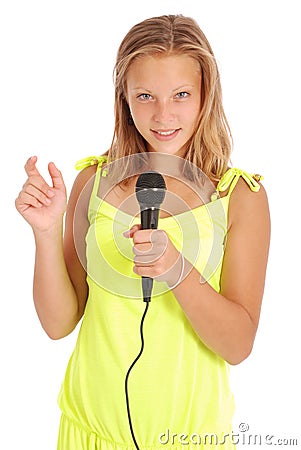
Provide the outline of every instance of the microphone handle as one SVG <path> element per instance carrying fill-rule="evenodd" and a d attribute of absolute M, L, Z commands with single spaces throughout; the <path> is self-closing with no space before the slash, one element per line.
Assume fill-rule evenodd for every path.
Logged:
<path fill-rule="evenodd" d="M 159 212 L 159 208 L 153 207 L 147 207 L 141 211 L 140 215 L 141 219 L 141 228 L 142 230 L 149 229 L 157 229 L 158 227 Z"/>
<path fill-rule="evenodd" d="M 142 210 L 140 214 L 141 218 L 141 229 L 157 229 L 158 225 L 159 213 L 159 208 L 153 207 L 149 207 Z M 151 296 L 153 285 L 153 279 L 149 277 L 142 276 L 142 283 L 143 299 L 146 303 L 151 301 Z"/>

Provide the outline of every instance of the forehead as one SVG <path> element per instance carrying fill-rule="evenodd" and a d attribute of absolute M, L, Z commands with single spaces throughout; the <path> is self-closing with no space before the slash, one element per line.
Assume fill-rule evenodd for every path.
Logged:
<path fill-rule="evenodd" d="M 135 59 L 130 66 L 127 73 L 127 84 L 129 88 L 134 88 L 134 85 L 152 83 L 159 80 L 167 83 L 186 83 L 197 82 L 200 78 L 201 72 L 199 62 L 188 55 L 152 55 L 154 56 L 147 55 Z"/>

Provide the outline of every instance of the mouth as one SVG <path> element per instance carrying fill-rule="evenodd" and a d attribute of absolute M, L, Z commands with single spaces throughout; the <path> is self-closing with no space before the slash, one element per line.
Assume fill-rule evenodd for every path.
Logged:
<path fill-rule="evenodd" d="M 178 129 L 173 129 L 163 130 L 157 129 L 159 130 L 151 129 L 151 131 L 157 139 L 162 140 L 169 140 L 174 138 L 175 137 L 176 137 L 180 130 L 180 128 Z"/>

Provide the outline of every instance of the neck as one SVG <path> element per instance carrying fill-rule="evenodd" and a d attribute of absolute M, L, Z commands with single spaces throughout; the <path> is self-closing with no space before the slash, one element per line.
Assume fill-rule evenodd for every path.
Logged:
<path fill-rule="evenodd" d="M 175 155 L 165 154 L 167 153 L 148 152 L 149 166 L 150 170 L 156 171 L 160 173 L 166 174 L 170 176 L 180 176 L 183 165 L 184 160 L 180 157 Z"/>

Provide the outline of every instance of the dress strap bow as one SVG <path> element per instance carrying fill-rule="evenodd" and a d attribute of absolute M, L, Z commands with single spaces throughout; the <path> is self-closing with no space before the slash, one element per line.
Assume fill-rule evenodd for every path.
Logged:
<path fill-rule="evenodd" d="M 81 170 L 86 168 L 97 164 L 98 166 L 98 170 L 102 168 L 103 163 L 106 163 L 108 159 L 106 155 L 101 155 L 103 156 L 90 156 L 82 159 L 76 162 L 75 166 L 76 170 Z M 104 169 L 102 172 L 102 176 L 106 176 L 106 172 Z"/>
<path fill-rule="evenodd" d="M 219 193 L 225 191 L 229 188 L 229 194 L 231 193 L 238 181 L 241 176 L 244 179 L 250 188 L 253 192 L 257 192 L 260 190 L 260 186 L 259 181 L 263 179 L 262 175 L 256 174 L 251 174 L 247 172 L 237 168 L 231 168 L 223 175 L 218 184 L 216 189 Z"/>

